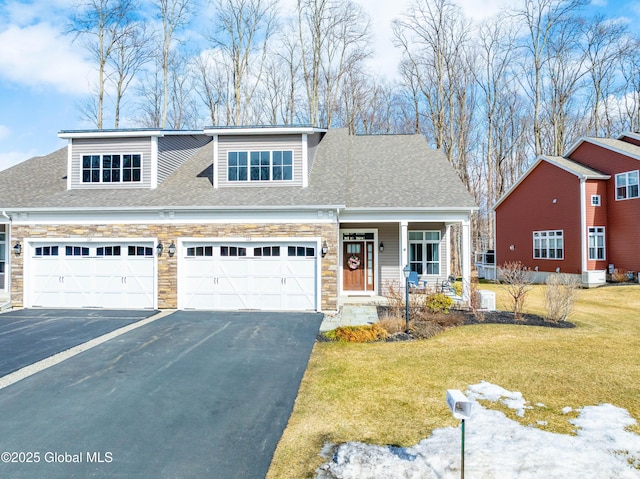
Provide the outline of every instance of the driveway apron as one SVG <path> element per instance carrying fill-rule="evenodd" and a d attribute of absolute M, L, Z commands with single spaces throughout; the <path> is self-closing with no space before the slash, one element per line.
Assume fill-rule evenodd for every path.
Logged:
<path fill-rule="evenodd" d="M 0 477 L 25 478 L 103 477 L 108 478 L 264 478 L 276 446 L 288 419 L 322 318 L 322 314 L 270 313 L 178 312 L 116 338 L 0 391 Z"/>
<path fill-rule="evenodd" d="M 23 309 L 0 314 L 0 378 L 19 369 L 115 330 L 156 314 L 156 310 L 97 310 Z"/>

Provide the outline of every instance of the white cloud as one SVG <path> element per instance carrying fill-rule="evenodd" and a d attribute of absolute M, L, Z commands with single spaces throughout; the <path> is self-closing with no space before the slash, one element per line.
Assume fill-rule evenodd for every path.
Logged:
<path fill-rule="evenodd" d="M 84 61 L 80 52 L 71 43 L 71 38 L 60 34 L 58 29 L 47 23 L 40 23 L 21 27 L 17 25 L 11 25 L 0 33 L 0 76 L 14 83 L 31 87 L 52 86 L 64 93 L 83 94 L 87 92 L 90 79 L 92 75 L 91 66 Z"/>
<path fill-rule="evenodd" d="M 0 171 L 4 170 L 21 162 L 36 156 L 36 152 L 33 148 L 32 150 L 25 152 L 19 152 L 15 151 L 7 152 L 0 152 Z"/>
<path fill-rule="evenodd" d="M 0 125 L 0 140 L 1 140 L 8 137 L 9 136 L 11 132 L 10 128 L 4 125 Z"/>

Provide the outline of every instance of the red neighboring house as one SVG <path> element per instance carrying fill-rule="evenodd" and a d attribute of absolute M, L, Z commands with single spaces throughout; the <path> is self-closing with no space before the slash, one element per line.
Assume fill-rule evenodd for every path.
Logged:
<path fill-rule="evenodd" d="M 639 181 L 640 159 L 640 134 L 626 132 L 617 139 L 601 138 L 583 138 L 577 141 L 563 157 L 541 155 L 522 177 L 494 206 L 496 229 L 496 266 L 511 261 L 518 261 L 540 273 L 537 281 L 542 282 L 550 272 L 560 272 L 579 275 L 586 287 L 605 283 L 607 274 L 616 271 L 637 273 L 640 269 L 640 200 Z"/>

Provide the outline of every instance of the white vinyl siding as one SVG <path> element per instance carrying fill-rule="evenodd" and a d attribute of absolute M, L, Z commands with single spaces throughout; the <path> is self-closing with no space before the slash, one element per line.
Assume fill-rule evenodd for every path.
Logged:
<path fill-rule="evenodd" d="M 72 149 L 71 170 L 71 189 L 78 189 L 149 188 L 151 187 L 151 139 L 147 137 L 134 137 L 132 138 L 73 139 L 71 144 Z M 133 154 L 141 155 L 141 182 L 109 182 L 105 183 L 83 182 L 82 174 L 82 162 L 84 156 L 103 155 L 130 155 Z"/>
<path fill-rule="evenodd" d="M 302 135 L 280 135 L 268 136 L 264 135 L 248 136 L 224 136 L 220 135 L 218 143 L 218 171 L 213 173 L 218 175 L 218 186 L 222 188 L 231 186 L 236 187 L 293 186 L 302 186 Z M 247 181 L 229 181 L 228 170 L 228 152 L 259 152 L 261 151 L 291 151 L 293 155 L 293 180 Z"/>

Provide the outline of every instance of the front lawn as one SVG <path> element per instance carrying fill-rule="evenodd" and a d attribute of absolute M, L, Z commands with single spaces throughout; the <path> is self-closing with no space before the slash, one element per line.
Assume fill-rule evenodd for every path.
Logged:
<path fill-rule="evenodd" d="M 544 429 L 554 432 L 570 433 L 567 416 L 560 411 L 567 405 L 573 408 L 608 403 L 627 409 L 633 417 L 640 420 L 640 403 L 638 399 L 640 380 L 640 285 L 627 285 L 580 291 L 571 320 L 577 328 L 565 329 L 512 325 L 482 324 L 451 329 L 429 340 L 362 344 L 344 343 L 316 343 L 290 420 L 275 453 L 267 479 L 314 478 L 316 468 L 327 460 L 318 455 L 325 443 L 340 443 L 349 441 L 410 446 L 429 436 L 433 429 L 458 424 L 452 419 L 445 400 L 446 389 L 465 389 L 469 385 L 485 380 L 513 391 L 519 391 L 532 403 L 542 403 L 547 407 L 528 410 L 526 420 L 517 417 L 512 410 L 502 409 L 508 416 L 525 424 L 547 421 Z M 527 299 L 525 311 L 544 315 L 542 286 L 536 286 Z M 498 286 L 482 284 L 482 289 L 496 290 L 498 309 L 509 309 L 503 290 Z"/>

